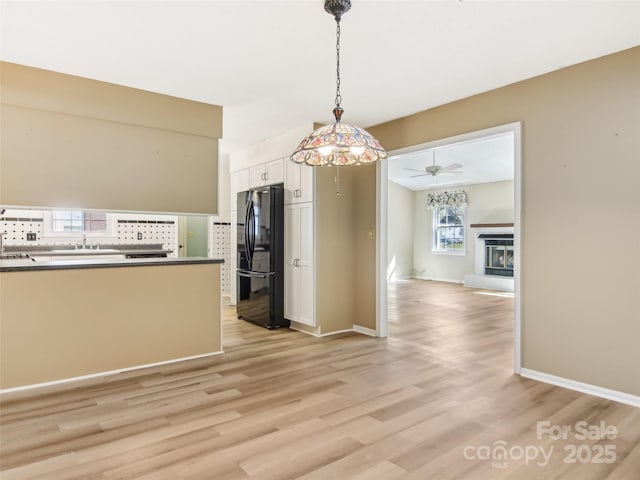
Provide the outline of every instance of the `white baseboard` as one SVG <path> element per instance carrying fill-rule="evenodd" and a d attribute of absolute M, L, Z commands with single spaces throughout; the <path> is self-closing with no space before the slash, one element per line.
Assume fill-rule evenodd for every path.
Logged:
<path fill-rule="evenodd" d="M 452 283 L 461 284 L 465 283 L 462 280 L 449 278 L 439 277 L 426 276 L 418 275 L 414 275 L 410 278 L 417 279 L 431 281 L 441 282 Z"/>
<path fill-rule="evenodd" d="M 522 368 L 520 372 L 521 376 L 546 383 L 558 386 L 614 401 L 636 407 L 640 407 L 640 397 L 622 392 L 565 378 L 552 375 L 525 368 Z"/>
<path fill-rule="evenodd" d="M 299 328 L 292 324 L 289 328 L 293 330 L 313 336 L 318 338 L 323 337 L 325 337 L 342 333 L 354 332 L 354 329 L 347 329 L 336 331 L 324 333 L 319 333 L 305 330 L 301 328 Z"/>
<path fill-rule="evenodd" d="M 375 329 L 373 329 L 354 324 L 353 329 L 353 331 L 359 333 L 370 336 L 375 337 L 377 337 L 377 333 Z"/>
<path fill-rule="evenodd" d="M 221 351 L 213 352 L 187 357 L 158 362 L 115 370 L 62 379 L 41 383 L 9 388 L 0 390 L 0 395 L 2 394 L 28 390 L 33 389 L 79 381 L 122 373 L 131 371 L 141 369 L 165 365 L 184 361 L 198 359 L 221 354 L 225 352 L 222 349 Z"/>
<path fill-rule="evenodd" d="M 321 337 L 324 337 L 338 334 L 345 333 L 353 332 L 355 330 L 351 329 L 343 329 L 345 330 L 331 331 L 333 332 L 322 333 L 317 336 Z"/>
<path fill-rule="evenodd" d="M 315 337 L 319 337 L 321 336 L 318 332 L 317 334 L 318 328 L 319 327 L 311 327 L 305 324 L 301 324 L 291 320 L 290 324 L 289 329 L 293 330 L 310 335 Z M 312 330 L 308 329 L 313 329 L 313 332 Z"/>

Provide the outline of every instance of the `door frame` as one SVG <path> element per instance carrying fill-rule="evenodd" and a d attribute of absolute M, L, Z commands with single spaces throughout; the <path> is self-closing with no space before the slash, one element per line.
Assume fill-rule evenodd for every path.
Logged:
<path fill-rule="evenodd" d="M 513 369 L 515 374 L 520 374 L 521 368 L 521 279 L 522 275 L 521 260 L 522 171 L 521 169 L 522 153 L 521 122 L 515 122 L 499 126 L 484 129 L 398 149 L 388 153 L 394 155 L 413 152 L 476 139 L 492 135 L 509 132 L 513 133 L 514 186 L 514 326 Z M 378 233 L 376 237 L 376 335 L 380 337 L 386 337 L 388 333 L 388 312 L 387 308 L 388 282 L 386 272 L 387 260 L 388 228 L 388 159 L 377 163 L 376 170 L 376 229 Z"/>

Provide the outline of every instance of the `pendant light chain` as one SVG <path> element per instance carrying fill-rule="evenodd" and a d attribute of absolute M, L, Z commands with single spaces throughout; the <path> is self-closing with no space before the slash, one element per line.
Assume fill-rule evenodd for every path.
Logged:
<path fill-rule="evenodd" d="M 341 84 L 340 73 L 340 20 L 336 19 L 336 73 L 336 94 L 335 101 L 336 107 L 340 107 L 342 99 L 340 89 Z"/>

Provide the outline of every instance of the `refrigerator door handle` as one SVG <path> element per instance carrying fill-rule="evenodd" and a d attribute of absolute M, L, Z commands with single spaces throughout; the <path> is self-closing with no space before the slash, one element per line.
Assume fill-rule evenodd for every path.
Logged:
<path fill-rule="evenodd" d="M 249 218 L 249 223 L 250 233 L 248 242 L 251 261 L 252 261 L 255 251 L 255 234 L 256 220 L 254 207 L 254 203 L 250 201 Z"/>
<path fill-rule="evenodd" d="M 244 245 L 245 253 L 250 269 L 252 265 L 252 259 L 253 253 L 251 247 L 251 236 L 250 238 L 251 226 L 250 224 L 251 220 L 252 202 L 250 201 L 246 204 L 245 217 L 245 223 L 244 227 L 245 239 Z"/>

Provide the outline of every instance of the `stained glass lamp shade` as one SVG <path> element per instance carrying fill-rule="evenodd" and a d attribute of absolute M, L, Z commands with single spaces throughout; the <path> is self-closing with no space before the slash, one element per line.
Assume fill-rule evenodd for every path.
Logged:
<path fill-rule="evenodd" d="M 387 158 L 387 153 L 380 145 L 377 140 L 364 130 L 356 126 L 341 123 L 337 122 L 319 128 L 303 140 L 290 158 L 293 162 L 313 166 L 346 166 L 372 163 Z"/>

